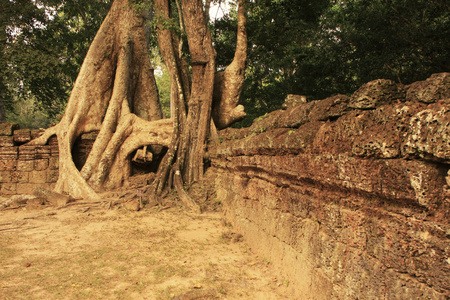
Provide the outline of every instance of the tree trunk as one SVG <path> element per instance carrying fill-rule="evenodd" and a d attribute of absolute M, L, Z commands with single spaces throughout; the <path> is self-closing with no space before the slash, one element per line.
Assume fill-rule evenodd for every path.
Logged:
<path fill-rule="evenodd" d="M 59 162 L 59 178 L 55 188 L 59 192 L 66 192 L 75 197 L 90 198 L 94 199 L 98 197 L 96 193 L 106 187 L 110 188 L 120 186 L 130 175 L 131 154 L 139 147 L 154 144 L 169 146 L 173 130 L 171 119 L 161 120 L 162 114 L 152 67 L 149 60 L 146 43 L 143 16 L 138 15 L 127 0 L 115 0 L 108 14 L 91 45 L 74 86 L 65 112 L 59 124 L 50 128 L 39 138 L 31 142 L 37 144 L 43 144 L 53 134 L 57 135 L 60 155 Z M 71 153 L 72 147 L 77 137 L 85 132 L 99 131 L 91 151 L 81 171 L 76 168 Z"/>
<path fill-rule="evenodd" d="M 97 192 L 105 188 L 119 187 L 130 175 L 130 163 L 132 154 L 138 148 L 156 144 L 165 146 L 169 148 L 160 165 L 153 185 L 155 193 L 160 195 L 164 187 L 174 185 L 182 200 L 189 206 L 198 211 L 200 207 L 192 201 L 182 188 L 184 183 L 190 184 L 201 179 L 204 172 L 204 157 L 210 128 L 214 128 L 211 118 L 215 67 L 215 52 L 203 7 L 202 0 L 181 0 L 181 7 L 177 1 L 181 30 L 185 29 L 191 60 L 191 74 L 182 52 L 182 40 L 163 25 L 171 18 L 169 0 L 155 0 L 156 15 L 161 21 L 157 30 L 160 49 L 171 78 L 173 110 L 172 119 L 163 120 L 152 69 L 147 52 L 143 17 L 138 15 L 126 0 L 115 0 L 106 18 L 93 41 L 75 84 L 64 115 L 59 124 L 50 128 L 39 138 L 31 143 L 44 144 L 51 135 L 57 134 L 60 154 L 60 174 L 56 187 L 57 192 L 67 192 L 74 197 L 97 198 Z M 228 119 L 220 124 L 228 124 L 243 115 L 236 106 L 242 86 L 246 55 L 245 6 L 240 1 L 238 45 L 233 62 L 225 71 L 219 91 L 227 96 L 221 96 L 216 109 L 218 114 L 228 113 Z M 75 167 L 71 152 L 75 140 L 84 132 L 100 131 L 86 162 L 80 171 Z"/>
<path fill-rule="evenodd" d="M 202 178 L 204 170 L 203 159 L 206 148 L 206 139 L 208 135 L 210 126 L 212 101 L 214 85 L 215 61 L 215 51 L 212 45 L 212 40 L 203 9 L 203 4 L 201 0 L 182 0 L 182 6 L 183 14 L 192 62 L 192 80 L 191 95 L 188 102 L 187 131 L 182 135 L 183 140 L 181 151 L 182 155 L 186 154 L 182 169 L 184 182 L 189 184 Z"/>
<path fill-rule="evenodd" d="M 181 7 L 177 5 L 180 17 L 180 26 L 182 30 L 186 24 L 186 31 L 192 63 L 192 82 L 188 70 L 188 66 L 181 50 L 181 40 L 161 22 L 171 20 L 169 1 L 165 0 L 155 0 L 156 13 L 161 21 L 158 27 L 158 40 L 161 53 L 171 78 L 172 91 L 171 96 L 174 109 L 174 134 L 171 145 L 158 173 L 154 185 L 157 194 L 159 194 L 166 185 L 168 177 L 174 180 L 168 183 L 174 185 L 184 203 L 195 210 L 199 211 L 199 206 L 193 202 L 185 192 L 182 183 L 191 183 L 200 179 L 203 174 L 203 159 L 210 122 L 214 72 L 215 68 L 215 55 L 209 30 L 207 26 L 207 21 L 203 12 L 203 5 L 201 0 L 181 2 Z"/>
<path fill-rule="evenodd" d="M 245 71 L 245 67 L 247 56 L 247 32 L 246 27 L 247 21 L 245 0 L 238 0 L 238 20 L 237 43 L 234 57 L 232 62 L 224 71 L 216 73 L 214 85 L 214 95 L 212 115 L 217 128 L 222 129 L 229 126 L 233 123 L 242 120 L 246 115 L 243 105 L 238 105 L 241 92 L 243 88 Z"/>

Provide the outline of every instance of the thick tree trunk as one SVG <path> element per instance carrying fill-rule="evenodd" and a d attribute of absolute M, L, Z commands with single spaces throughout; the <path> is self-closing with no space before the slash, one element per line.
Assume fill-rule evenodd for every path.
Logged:
<path fill-rule="evenodd" d="M 158 27 L 158 38 L 160 50 L 171 78 L 174 127 L 174 134 L 171 145 L 158 173 L 154 186 L 158 195 L 162 190 L 166 186 L 167 180 L 171 178 L 169 185 L 173 184 L 185 204 L 195 210 L 199 211 L 199 206 L 192 201 L 183 189 L 183 183 L 191 183 L 200 179 L 203 174 L 203 159 L 211 115 L 211 109 L 214 73 L 215 69 L 215 55 L 201 0 L 195 1 L 182 1 L 182 6 L 177 6 L 179 13 L 181 30 L 186 24 L 186 31 L 192 63 L 192 82 L 186 61 L 181 52 L 181 40 L 161 22 Z M 155 0 L 156 13 L 160 19 L 167 21 L 171 18 L 169 0 Z"/>
<path fill-rule="evenodd" d="M 57 192 L 67 192 L 74 197 L 97 198 L 96 191 L 100 191 L 105 187 L 118 187 L 129 177 L 131 155 L 137 148 L 147 145 L 156 144 L 168 146 L 173 132 L 171 119 L 161 121 L 162 114 L 152 68 L 148 56 L 144 27 L 144 18 L 136 14 L 135 9 L 125 0 L 115 0 L 107 16 L 97 34 L 89 50 L 73 89 L 64 115 L 59 124 L 47 130 L 42 137 L 31 143 L 45 143 L 50 135 L 57 134 L 60 154 L 59 165 L 59 177 L 56 187 Z M 86 162 L 80 172 L 73 162 L 71 151 L 76 138 L 83 133 L 99 130 L 99 133 Z"/>
<path fill-rule="evenodd" d="M 172 88 L 174 135 L 168 152 L 159 170 L 154 186 L 157 194 L 161 193 L 167 182 L 175 187 L 184 203 L 195 210 L 199 209 L 198 205 L 192 201 L 183 189 L 183 183 L 189 184 L 202 178 L 204 171 L 204 156 L 207 145 L 207 140 L 216 130 L 214 124 L 211 120 L 211 110 L 214 92 L 216 96 L 216 121 L 222 128 L 244 117 L 243 107 L 237 105 L 243 85 L 247 46 L 246 27 L 246 15 L 244 2 L 240 0 L 239 15 L 238 45 L 233 62 L 219 78 L 218 82 L 214 83 L 215 63 L 215 53 L 207 24 L 208 20 L 208 14 L 204 12 L 202 0 L 181 0 L 181 7 L 177 4 L 177 8 L 179 12 L 181 29 L 185 29 L 191 57 L 191 81 L 187 69 L 187 65 L 181 52 L 180 39 L 164 25 L 171 23 L 169 0 L 155 0 L 156 14 L 160 21 L 158 28 L 158 38 L 160 50 L 170 75 Z M 206 1 L 207 8 L 210 1 Z"/>
<path fill-rule="evenodd" d="M 238 105 L 241 92 L 243 88 L 245 71 L 245 67 L 247 56 L 247 32 L 246 27 L 247 21 L 245 0 L 238 0 L 238 20 L 237 43 L 234 57 L 232 62 L 225 70 L 216 74 L 215 78 L 213 108 L 212 115 L 217 128 L 222 129 L 229 126 L 233 123 L 243 119 L 246 115 L 243 105 Z"/>
<path fill-rule="evenodd" d="M 182 4 L 183 14 L 192 62 L 192 81 L 191 94 L 188 105 L 187 128 L 187 132 L 183 132 L 182 140 L 181 155 L 186 154 L 183 166 L 183 174 L 184 182 L 189 184 L 202 178 L 204 170 L 203 160 L 206 148 L 206 139 L 208 135 L 210 127 L 212 101 L 214 85 L 215 61 L 215 51 L 212 45 L 212 40 L 203 9 L 203 4 L 201 0 L 182 0 Z"/>
<path fill-rule="evenodd" d="M 81 69 L 70 98 L 64 116 L 59 124 L 47 130 L 44 135 L 31 143 L 44 144 L 51 135 L 57 134 L 60 151 L 60 176 L 55 189 L 59 192 L 66 192 L 75 197 L 97 198 L 97 192 L 105 188 L 119 187 L 129 177 L 131 156 L 136 149 L 154 144 L 162 145 L 169 148 L 159 168 L 154 185 L 156 194 L 160 194 L 164 187 L 174 185 L 185 203 L 198 211 L 198 207 L 183 190 L 183 183 L 189 184 L 202 178 L 204 170 L 204 157 L 211 124 L 211 111 L 214 87 L 215 53 L 203 8 L 202 0 L 182 0 L 180 8 L 177 2 L 182 30 L 184 25 L 189 47 L 192 68 L 190 73 L 186 61 L 182 55 L 180 39 L 161 24 L 158 28 L 158 38 L 161 52 L 170 74 L 172 89 L 174 113 L 172 119 L 160 120 L 162 115 L 152 68 L 148 56 L 146 45 L 143 16 L 138 16 L 127 0 L 115 0 L 110 11 L 93 42 Z M 240 4 L 239 15 L 238 47 L 233 62 L 226 70 L 219 90 L 226 95 L 220 97 L 216 112 L 230 115 L 228 119 L 218 124 L 224 125 L 242 117 L 237 104 L 242 86 L 246 55 L 245 5 Z M 80 171 L 75 167 L 71 152 L 75 140 L 84 132 L 100 131 L 86 162 Z M 171 18 L 169 0 L 155 0 L 156 15 L 167 20 Z"/>

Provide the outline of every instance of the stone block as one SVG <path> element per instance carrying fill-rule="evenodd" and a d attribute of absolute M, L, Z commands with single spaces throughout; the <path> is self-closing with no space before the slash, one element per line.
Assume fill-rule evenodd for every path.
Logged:
<path fill-rule="evenodd" d="M 31 133 L 31 138 L 32 140 L 37 138 L 41 136 L 45 130 L 39 129 L 32 129 L 30 135 Z"/>
<path fill-rule="evenodd" d="M 18 159 L 23 161 L 30 160 L 34 160 L 35 158 L 36 150 L 36 146 L 32 146 L 22 145 L 24 146 L 19 146 L 19 152 Z"/>
<path fill-rule="evenodd" d="M 49 160 L 47 159 L 36 159 L 34 162 L 34 170 L 38 171 L 42 171 L 48 169 L 49 165 Z"/>
<path fill-rule="evenodd" d="M 30 129 L 18 129 L 13 131 L 13 139 L 15 143 L 17 143 L 21 144 L 29 142 L 31 139 L 31 133 Z"/>
<path fill-rule="evenodd" d="M 0 136 L 11 136 L 13 135 L 13 131 L 20 128 L 18 124 L 12 123 L 0 123 Z"/>
<path fill-rule="evenodd" d="M 397 101 L 405 102 L 405 93 L 400 85 L 397 85 L 394 81 L 382 79 L 378 79 L 367 83 L 360 87 L 351 97 L 349 103 L 349 107 L 359 109 L 374 109 L 382 105 L 395 103 Z"/>
<path fill-rule="evenodd" d="M 307 97 L 303 95 L 288 94 L 282 106 L 282 109 L 286 109 L 294 107 L 300 105 L 304 103 L 307 103 Z"/>
<path fill-rule="evenodd" d="M 49 169 L 51 170 L 55 170 L 59 169 L 59 157 L 57 156 L 53 156 L 49 158 Z"/>
<path fill-rule="evenodd" d="M 18 171 L 11 171 L 10 174 L 10 182 L 17 183 L 18 181 L 19 174 Z"/>
<path fill-rule="evenodd" d="M 37 187 L 41 186 L 43 184 L 27 183 L 17 183 L 16 194 L 33 194 L 34 189 Z"/>
<path fill-rule="evenodd" d="M 16 170 L 17 166 L 17 160 L 3 160 L 3 158 L 0 158 L 0 171 L 6 171 L 4 170 L 11 171 Z"/>
<path fill-rule="evenodd" d="M 19 160 L 18 162 L 17 160 L 17 165 L 16 169 L 19 171 L 23 171 L 27 172 L 35 170 L 34 169 L 34 161 L 32 160 Z"/>
<path fill-rule="evenodd" d="M 12 136 L 0 136 L 0 147 L 10 147 L 14 146 L 14 140 Z"/>
<path fill-rule="evenodd" d="M 15 182 L 22 183 L 28 183 L 29 179 L 29 172 L 21 171 L 16 171 L 12 173 L 13 176 L 11 177 L 15 178 Z"/>
<path fill-rule="evenodd" d="M 11 171 L 0 171 L 0 182 L 3 183 L 10 183 L 11 181 Z"/>
<path fill-rule="evenodd" d="M 450 108 L 438 104 L 428 105 L 427 109 L 421 111 L 412 116 L 408 123 L 410 124 L 404 144 L 402 146 L 402 151 L 405 156 L 417 156 L 429 160 L 437 160 L 446 164 L 450 163 L 450 145 L 448 140 L 450 129 Z"/>
<path fill-rule="evenodd" d="M 36 153 L 35 155 L 36 159 L 48 159 L 51 155 L 51 147 L 47 145 L 43 145 L 45 146 L 36 146 Z"/>
<path fill-rule="evenodd" d="M 34 170 L 30 172 L 29 173 L 29 183 L 37 183 L 41 184 L 46 183 L 47 177 L 46 171 L 38 171 Z"/>
<path fill-rule="evenodd" d="M 56 183 L 58 179 L 59 173 L 58 169 L 54 169 L 52 170 L 47 170 L 47 174 L 46 181 L 48 183 Z"/>
<path fill-rule="evenodd" d="M 429 78 L 424 81 L 418 81 L 411 84 L 406 87 L 407 91 L 406 96 L 409 101 L 419 101 L 425 103 L 431 103 L 436 102 L 441 99 L 450 98 L 450 73 L 437 73 L 439 74 L 434 74 Z"/>
<path fill-rule="evenodd" d="M 18 157 L 18 147 L 0 147 L 0 160 L 16 160 Z"/>
<path fill-rule="evenodd" d="M 12 195 L 17 194 L 17 183 L 3 183 L 2 182 L 0 191 L 2 195 Z"/>
<path fill-rule="evenodd" d="M 59 148 L 57 144 L 55 145 L 50 145 L 51 156 L 59 156 Z"/>
<path fill-rule="evenodd" d="M 50 145 L 58 145 L 58 141 L 56 135 L 52 135 L 54 136 L 51 136 L 48 140 L 47 144 Z"/>
<path fill-rule="evenodd" d="M 0 171 L 0 182 L 16 183 L 21 182 L 28 182 L 28 172 L 16 171 Z"/>

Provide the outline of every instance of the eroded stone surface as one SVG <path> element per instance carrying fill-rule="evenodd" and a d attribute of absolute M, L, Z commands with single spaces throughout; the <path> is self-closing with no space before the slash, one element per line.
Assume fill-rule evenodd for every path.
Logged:
<path fill-rule="evenodd" d="M 449 90 L 446 74 L 436 74 L 427 81 L 403 88 L 387 81 L 375 81 L 363 87 L 350 99 L 343 96 L 305 103 L 271 113 L 255 121 L 252 127 L 240 130 L 230 129 L 220 132 L 223 141 L 211 155 L 213 166 L 218 174 L 216 181 L 217 197 L 224 205 L 226 217 L 238 228 L 253 249 L 276 264 L 280 272 L 295 285 L 298 299 L 397 299 L 400 294 L 402 299 L 447 299 L 450 295 L 450 177 L 449 100 L 443 98 Z M 431 94 L 438 100 L 423 100 Z"/>
<path fill-rule="evenodd" d="M 425 81 L 416 82 L 406 87 L 407 92 L 405 97 L 410 101 L 418 101 L 426 103 L 431 103 L 436 102 L 442 99 L 446 99 L 445 102 L 449 105 L 450 95 L 450 73 L 439 73 L 433 75 Z"/>

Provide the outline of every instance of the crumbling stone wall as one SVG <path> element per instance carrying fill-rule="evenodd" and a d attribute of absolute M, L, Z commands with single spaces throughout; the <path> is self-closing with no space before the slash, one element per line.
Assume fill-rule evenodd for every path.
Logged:
<path fill-rule="evenodd" d="M 33 192 L 34 188 L 38 186 L 48 188 L 52 188 L 56 182 L 58 177 L 58 146 L 55 138 L 50 139 L 48 145 L 42 146 L 28 146 L 25 144 L 32 139 L 37 137 L 42 133 L 40 130 L 20 129 L 17 124 L 9 123 L 1 123 L 0 128 L 0 195 L 29 194 Z"/>
<path fill-rule="evenodd" d="M 50 138 L 47 144 L 43 146 L 31 145 L 27 145 L 28 142 L 42 134 L 43 130 L 20 129 L 18 125 L 13 123 L 0 123 L 0 195 L 4 196 L 20 194 L 32 194 L 36 187 L 42 187 L 52 190 L 58 178 L 58 161 L 59 155 L 58 144 L 56 136 Z M 81 167 L 90 151 L 96 134 L 95 133 L 84 134 L 81 138 L 77 140 L 74 146 L 74 160 L 77 166 Z"/>
<path fill-rule="evenodd" d="M 307 102 L 287 100 L 283 110 L 276 111 L 256 120 L 249 129 L 228 129 L 221 132 L 222 143 L 211 151 L 212 166 L 217 172 L 216 183 L 217 197 L 224 205 L 226 218 L 244 235 L 252 249 L 271 261 L 288 281 L 297 299 L 449 299 L 450 290 L 450 73 L 434 74 L 427 80 L 404 87 L 388 80 L 375 80 L 363 86 L 351 96 L 339 95 L 324 100 Z"/>

